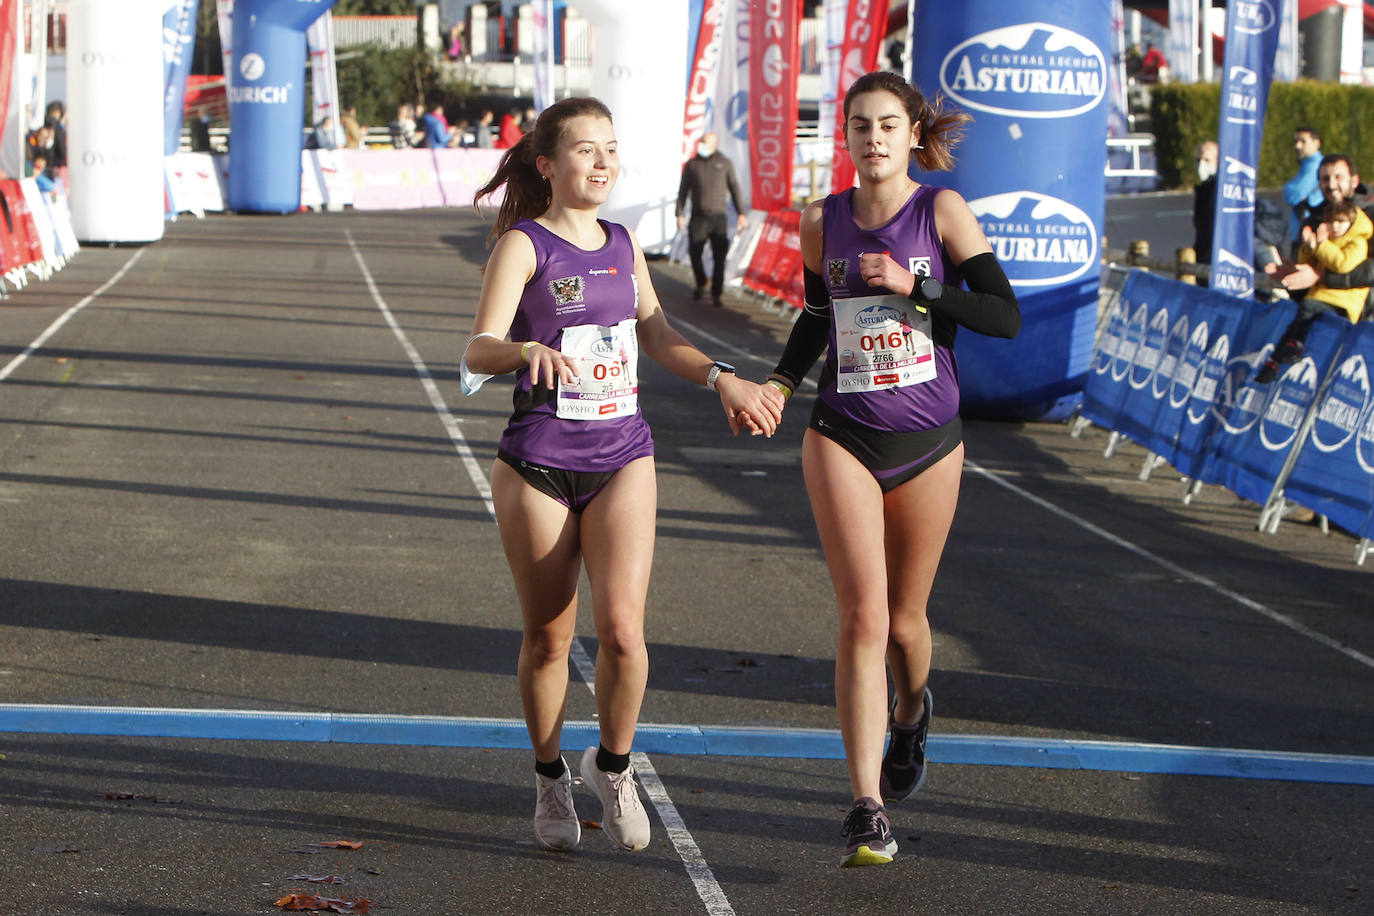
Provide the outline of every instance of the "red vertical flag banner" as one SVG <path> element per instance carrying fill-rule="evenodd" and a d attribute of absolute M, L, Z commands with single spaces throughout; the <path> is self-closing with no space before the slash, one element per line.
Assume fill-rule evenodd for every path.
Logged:
<path fill-rule="evenodd" d="M 4 131 L 7 121 L 4 113 L 8 112 L 10 97 L 13 87 L 13 77 L 17 61 L 15 56 L 17 35 L 15 31 L 17 26 L 16 6 L 21 0 L 0 0 L 0 134 Z M 8 142 L 12 149 L 24 149 L 24 144 L 12 137 L 0 137 L 0 141 Z M 21 173 L 10 177 L 21 178 L 23 166 L 22 159 L 20 165 Z M 16 123 L 22 128 L 22 124 L 16 119 Z"/>
<path fill-rule="evenodd" d="M 854 178 L 853 163 L 848 154 L 845 138 L 845 118 L 843 108 L 843 99 L 851 84 L 861 76 L 875 69 L 885 35 L 889 3 L 874 0 L 849 0 L 840 62 L 831 178 L 831 192 L 837 193 L 853 186 Z"/>
<path fill-rule="evenodd" d="M 682 159 L 684 164 L 694 156 L 697 142 L 706 131 L 705 125 L 708 106 L 716 94 L 717 77 L 724 36 L 723 28 L 726 0 L 707 0 L 704 7 L 698 39 L 691 67 L 684 117 L 684 130 Z"/>
<path fill-rule="evenodd" d="M 768 211 L 790 207 L 795 130 L 798 115 L 799 37 L 801 0 L 758 0 L 751 4 L 749 68 L 749 133 L 753 156 L 751 164 L 752 209 Z"/>

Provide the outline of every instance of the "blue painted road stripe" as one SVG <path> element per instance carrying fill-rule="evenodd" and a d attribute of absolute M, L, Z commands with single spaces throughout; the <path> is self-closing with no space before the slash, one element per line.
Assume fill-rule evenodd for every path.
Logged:
<path fill-rule="evenodd" d="M 313 742 L 514 749 L 528 749 L 528 737 L 524 722 L 516 719 L 130 707 L 0 704 L 0 732 L 45 734 Z M 1374 785 L 1374 757 L 1103 741 L 931 734 L 926 748 L 933 763 L 1010 766 Z M 842 739 L 835 730 L 640 724 L 634 750 L 652 754 L 843 759 Z M 564 724 L 564 742 L 566 747 L 584 747 L 598 741 L 597 724 L 585 721 Z"/>

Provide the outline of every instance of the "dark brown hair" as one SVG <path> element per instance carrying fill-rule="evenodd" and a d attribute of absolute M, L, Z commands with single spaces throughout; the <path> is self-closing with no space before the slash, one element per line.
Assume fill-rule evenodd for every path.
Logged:
<path fill-rule="evenodd" d="M 913 148 L 912 156 L 924 171 L 938 171 L 951 169 L 954 163 L 953 149 L 962 139 L 965 125 L 973 120 L 966 112 L 946 107 L 944 97 L 937 95 L 932 103 L 915 87 L 894 71 L 872 71 L 860 77 L 851 84 L 844 97 L 844 112 L 847 121 L 852 102 L 859 95 L 875 91 L 886 91 L 899 99 L 913 124 L 920 123 L 920 148 Z"/>
<path fill-rule="evenodd" d="M 474 205 L 480 211 L 480 201 L 504 187 L 505 191 L 489 240 L 494 240 L 519 220 L 538 216 L 547 210 L 552 200 L 551 186 L 535 165 L 538 157 L 554 158 L 567 121 L 576 117 L 589 115 L 612 120 L 610 110 L 596 98 L 572 97 L 557 101 L 539 115 L 533 128 L 525 133 L 502 157 L 493 176 L 475 195 Z"/>
<path fill-rule="evenodd" d="M 1353 223 L 1357 218 L 1359 207 L 1350 198 L 1337 202 L 1327 201 L 1322 209 L 1320 218 L 1324 222 L 1330 222 L 1338 218 L 1343 218 L 1348 222 Z"/>

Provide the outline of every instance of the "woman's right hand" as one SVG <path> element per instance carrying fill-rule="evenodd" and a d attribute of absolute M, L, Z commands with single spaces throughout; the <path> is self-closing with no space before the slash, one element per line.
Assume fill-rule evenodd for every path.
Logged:
<path fill-rule="evenodd" d="M 537 342 L 532 341 L 522 345 L 522 358 L 529 364 L 531 387 L 538 386 L 542 378 L 546 388 L 553 390 L 559 380 L 566 385 L 578 382 L 578 375 L 574 363 L 561 352 Z"/>

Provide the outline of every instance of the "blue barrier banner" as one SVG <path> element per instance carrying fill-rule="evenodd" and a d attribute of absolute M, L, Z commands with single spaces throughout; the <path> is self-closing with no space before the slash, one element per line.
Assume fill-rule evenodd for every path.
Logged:
<path fill-rule="evenodd" d="M 232 20 L 232 81 L 228 89 L 232 138 L 230 142 L 228 204 L 234 210 L 284 214 L 299 210 L 304 117 L 305 29 L 334 5 L 335 0 L 236 0 Z"/>
<path fill-rule="evenodd" d="M 1280 27 L 1279 9 L 1283 0 L 1244 0 L 1227 4 L 1225 39 L 1226 54 L 1221 92 L 1218 183 L 1210 279 L 1211 287 L 1239 297 L 1251 297 L 1254 290 L 1254 214 L 1258 164 L 1264 118 Z"/>
<path fill-rule="evenodd" d="M 1313 423 L 1284 487 L 1285 496 L 1329 518 L 1332 522 L 1361 537 L 1374 537 L 1374 394 L 1371 389 L 1371 369 L 1374 365 L 1374 324 L 1363 322 L 1353 326 L 1346 324 L 1337 361 L 1329 386 L 1317 406 Z M 1317 334 L 1319 320 L 1308 339 Z"/>
<path fill-rule="evenodd" d="M 1020 336 L 1012 342 L 964 332 L 957 339 L 962 407 L 965 414 L 1008 418 L 1048 416 L 1079 395 L 1091 362 L 1097 315 L 1101 228 L 1104 221 L 1108 68 L 1111 57 L 1112 0 L 968 0 L 959 4 L 923 2 L 915 5 L 911 77 L 928 98 L 939 94 L 974 117 L 949 175 L 914 173 L 915 180 L 953 187 L 966 198 L 1018 295 L 1024 322 Z"/>
<path fill-rule="evenodd" d="M 178 153 L 183 122 L 185 90 L 191 68 L 195 41 L 198 0 L 174 0 L 174 4 L 166 12 L 163 19 L 164 95 L 164 155 L 173 155 Z"/>
<path fill-rule="evenodd" d="M 1089 420 L 1124 435 L 1166 459 L 1183 474 L 1212 482 L 1225 471 L 1214 454 L 1222 437 L 1247 431 L 1258 417 L 1267 392 L 1248 382 L 1296 310 L 1291 302 L 1268 305 L 1246 302 L 1224 294 L 1137 271 L 1127 279 L 1095 354 L 1084 389 L 1082 413 Z"/>
<path fill-rule="evenodd" d="M 1215 450 L 1216 481 L 1242 497 L 1263 505 L 1270 495 L 1297 440 L 1302 424 L 1340 349 L 1349 321 L 1328 313 L 1314 324 L 1307 338 L 1303 358 L 1288 368 L 1281 377 L 1266 385 L 1257 385 L 1248 379 L 1242 383 L 1236 407 L 1224 418 Z M 1242 361 L 1246 370 L 1253 369 L 1247 361 Z"/>
<path fill-rule="evenodd" d="M 1210 397 L 1208 441 L 1198 456 L 1202 462 L 1186 474 L 1201 482 L 1227 485 L 1232 466 L 1219 455 L 1229 439 L 1246 435 L 1259 420 L 1268 397 L 1268 387 L 1254 384 L 1252 379 L 1283 331 L 1295 316 L 1297 307 L 1289 300 L 1267 304 L 1214 294 L 1227 305 L 1234 318 L 1228 325 L 1226 355 L 1209 364 L 1205 373 L 1214 389 Z M 1256 501 L 1263 502 L 1268 490 Z M 1193 416 L 1193 408 L 1189 409 L 1189 421 Z M 1200 409 L 1196 396 L 1193 404 Z"/>

